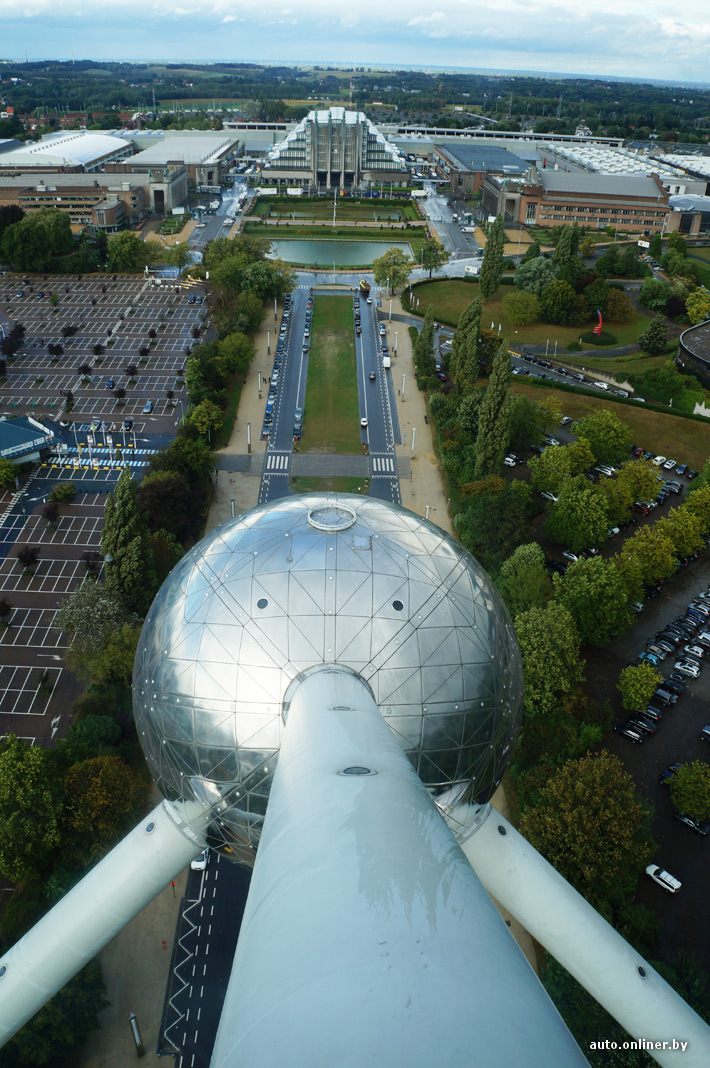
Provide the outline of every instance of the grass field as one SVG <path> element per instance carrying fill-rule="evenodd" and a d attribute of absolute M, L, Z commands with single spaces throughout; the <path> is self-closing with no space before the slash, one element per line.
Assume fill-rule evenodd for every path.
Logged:
<path fill-rule="evenodd" d="M 651 357 L 640 354 L 611 358 L 595 357 L 591 350 L 578 354 L 565 354 L 564 361 L 565 365 L 576 366 L 590 370 L 598 370 L 613 374 L 620 380 L 631 374 L 643 374 L 645 371 L 659 369 L 665 366 L 668 356 Z"/>
<path fill-rule="evenodd" d="M 513 388 L 514 394 L 524 394 L 534 401 L 539 401 L 542 396 L 554 398 L 561 411 L 575 420 L 608 407 L 632 429 L 633 441 L 640 446 L 687 464 L 692 468 L 700 470 L 710 454 L 710 424 L 650 410 L 641 405 L 615 403 L 609 396 L 596 397 L 533 386 L 517 380 Z"/>
<path fill-rule="evenodd" d="M 490 299 L 483 303 L 482 327 L 489 330 L 493 321 L 496 333 L 501 323 L 500 337 L 507 337 L 511 345 L 522 344 L 545 345 L 549 340 L 551 352 L 556 342 L 561 349 L 578 340 L 585 327 L 565 327 L 544 323 L 539 323 L 517 328 L 507 321 L 501 300 L 515 289 L 511 286 L 500 286 Z M 478 282 L 470 282 L 460 279 L 450 279 L 445 281 L 433 281 L 416 287 L 411 293 L 420 300 L 418 312 L 423 315 L 429 302 L 433 305 L 435 319 L 453 326 L 457 325 L 459 317 L 468 304 L 479 294 Z M 637 314 L 630 323 L 608 324 L 608 331 L 614 335 L 617 345 L 633 344 L 650 321 L 647 317 Z M 583 346 L 583 351 L 597 351 L 594 346 Z"/>
<path fill-rule="evenodd" d="M 356 369 L 355 337 L 351 296 L 315 296 L 311 345 L 309 355 L 302 441 L 299 450 L 330 453 L 359 453 L 361 449 Z"/>
<path fill-rule="evenodd" d="M 336 226 L 340 221 L 349 222 L 359 221 L 368 222 L 379 221 L 416 220 L 420 219 L 412 202 L 386 199 L 368 199 L 362 200 L 341 198 L 337 201 L 336 212 Z M 291 218 L 294 211 L 302 218 L 323 220 L 332 224 L 333 210 L 333 203 L 331 199 L 321 198 L 295 198 L 259 197 L 251 208 L 251 214 L 261 216 Z"/>
<path fill-rule="evenodd" d="M 693 246 L 688 248 L 688 253 L 690 257 L 704 259 L 702 260 L 710 261 L 710 246 Z"/>
<path fill-rule="evenodd" d="M 345 476 L 338 476 L 327 478 L 300 476 L 291 479 L 291 487 L 295 493 L 323 493 L 327 492 L 346 493 L 357 493 L 364 495 L 368 493 L 370 482 L 369 478 L 360 478 Z"/>

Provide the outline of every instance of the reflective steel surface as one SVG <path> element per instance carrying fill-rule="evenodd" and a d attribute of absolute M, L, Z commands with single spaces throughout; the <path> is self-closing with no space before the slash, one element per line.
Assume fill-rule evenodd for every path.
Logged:
<path fill-rule="evenodd" d="M 350 668 L 369 684 L 379 708 L 425 785 L 436 795 L 454 786 L 464 788 L 467 800 L 488 801 L 503 775 L 519 720 L 523 681 L 519 653 L 509 615 L 483 569 L 461 546 L 432 523 L 392 504 L 352 495 L 294 496 L 253 510 L 223 524 L 204 539 L 178 564 L 159 592 L 146 619 L 134 668 L 134 704 L 137 727 L 148 763 L 161 790 L 170 798 L 195 798 L 214 808 L 210 840 L 248 863 L 257 844 L 279 748 L 288 688 L 301 673 L 330 662 Z"/>

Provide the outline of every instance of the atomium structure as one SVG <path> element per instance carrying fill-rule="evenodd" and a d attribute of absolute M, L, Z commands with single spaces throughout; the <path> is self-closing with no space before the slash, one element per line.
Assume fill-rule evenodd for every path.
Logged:
<path fill-rule="evenodd" d="M 475 560 L 433 524 L 400 508 L 358 496 L 297 496 L 248 512 L 216 529 L 178 563 L 155 599 L 143 628 L 134 670 L 134 715 L 147 760 L 165 799 L 0 959 L 0 1046 L 208 844 L 254 869 L 211 1062 L 212 1068 L 357 1068 L 367 1063 L 407 1068 L 548 1068 L 552 1064 L 573 1068 L 587 1063 L 492 902 L 500 902 L 628 1030 L 662 1065 L 704 1068 L 710 1063 L 710 1029 L 616 931 L 489 804 L 507 765 L 520 721 L 522 678 L 520 655 L 508 614 L 489 579 Z M 681 1036 L 686 1046 L 667 1047 L 671 1036 Z"/>
<path fill-rule="evenodd" d="M 518 648 L 507 611 L 485 572 L 459 544 L 423 518 L 372 499 L 350 496 L 327 500 L 307 496 L 288 498 L 220 526 L 178 564 L 161 589 L 147 617 L 134 671 L 134 709 L 140 740 L 154 778 L 166 797 L 208 804 L 216 814 L 207 831 L 211 841 L 249 864 L 258 843 L 288 709 L 290 687 L 307 672 L 331 663 L 355 672 L 368 686 L 382 714 L 429 792 L 484 802 L 490 799 L 504 772 L 520 718 L 522 674 Z"/>

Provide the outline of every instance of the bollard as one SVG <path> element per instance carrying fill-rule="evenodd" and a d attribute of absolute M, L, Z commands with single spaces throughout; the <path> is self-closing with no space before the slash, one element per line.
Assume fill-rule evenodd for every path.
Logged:
<path fill-rule="evenodd" d="M 145 1056 L 145 1052 L 138 1024 L 136 1014 L 133 1012 L 129 1012 L 129 1023 L 136 1049 L 137 1057 L 140 1058 Z"/>

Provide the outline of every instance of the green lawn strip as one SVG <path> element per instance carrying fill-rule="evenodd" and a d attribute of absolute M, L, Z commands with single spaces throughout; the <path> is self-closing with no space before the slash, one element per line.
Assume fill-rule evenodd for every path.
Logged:
<path fill-rule="evenodd" d="M 315 299 L 308 365 L 302 441 L 299 451 L 310 451 L 355 454 L 361 452 L 356 367 L 355 337 L 352 300 L 351 296 L 329 296 L 317 295 Z"/>
<path fill-rule="evenodd" d="M 688 249 L 688 253 L 689 257 L 702 259 L 710 262 L 710 246 L 690 246 Z"/>
<path fill-rule="evenodd" d="M 362 495 L 369 493 L 370 478 L 360 478 L 348 476 L 336 476 L 327 478 L 304 476 L 298 476 L 291 479 L 291 487 L 296 494 L 333 492 L 340 493 L 358 493 Z"/>
<path fill-rule="evenodd" d="M 502 300 L 507 294 L 516 291 L 510 286 L 500 286 L 490 300 L 484 301 L 481 323 L 483 329 L 490 329 L 493 321 L 496 333 L 501 323 L 500 337 L 507 337 L 512 345 L 519 344 L 544 345 L 549 341 L 552 352 L 556 341 L 559 348 L 565 348 L 572 342 L 577 342 L 580 336 L 589 326 L 564 327 L 546 323 L 537 323 L 517 328 L 509 323 L 503 309 Z M 429 303 L 433 305 L 435 319 L 456 327 L 461 313 L 479 293 L 479 283 L 456 279 L 426 282 L 411 289 L 413 297 L 419 299 L 418 312 L 423 315 Z M 613 334 L 619 346 L 635 343 L 640 333 L 648 327 L 649 319 L 637 313 L 629 323 L 606 323 L 608 332 Z M 595 351 L 590 345 L 588 350 Z"/>
<path fill-rule="evenodd" d="M 225 447 L 229 441 L 238 410 L 243 384 L 243 375 L 234 375 L 226 386 L 227 404 L 223 412 L 222 425 L 216 429 L 212 446 L 215 450 Z"/>
<path fill-rule="evenodd" d="M 332 221 L 333 211 L 333 203 L 331 199 L 294 197 L 279 198 L 273 197 L 259 197 L 255 202 L 251 210 L 252 215 L 264 215 L 289 217 L 293 211 L 307 218 L 314 218 Z M 353 200 L 340 198 L 337 203 L 336 216 L 337 220 L 352 220 L 373 221 L 373 214 L 380 216 L 392 212 L 399 212 L 402 220 L 420 221 L 420 217 L 411 201 L 392 199 L 377 199 Z"/>
<path fill-rule="evenodd" d="M 565 365 L 574 366 L 594 371 L 599 371 L 614 375 L 620 381 L 630 374 L 642 374 L 646 371 L 660 369 L 666 366 L 667 356 L 650 357 L 641 353 L 618 357 L 595 357 L 590 350 L 580 354 L 565 354 L 562 361 Z"/>
<path fill-rule="evenodd" d="M 611 408 L 618 417 L 631 428 L 634 442 L 652 451 L 671 457 L 699 471 L 710 454 L 710 422 L 655 411 L 647 405 L 637 405 L 630 402 L 614 404 L 609 398 L 592 396 L 576 392 L 565 392 L 553 389 L 544 389 L 545 394 L 551 396 L 559 406 L 560 411 L 576 420 L 605 408 Z M 514 393 L 527 395 L 532 401 L 539 401 L 541 394 L 540 387 L 517 380 L 513 388 Z"/>

